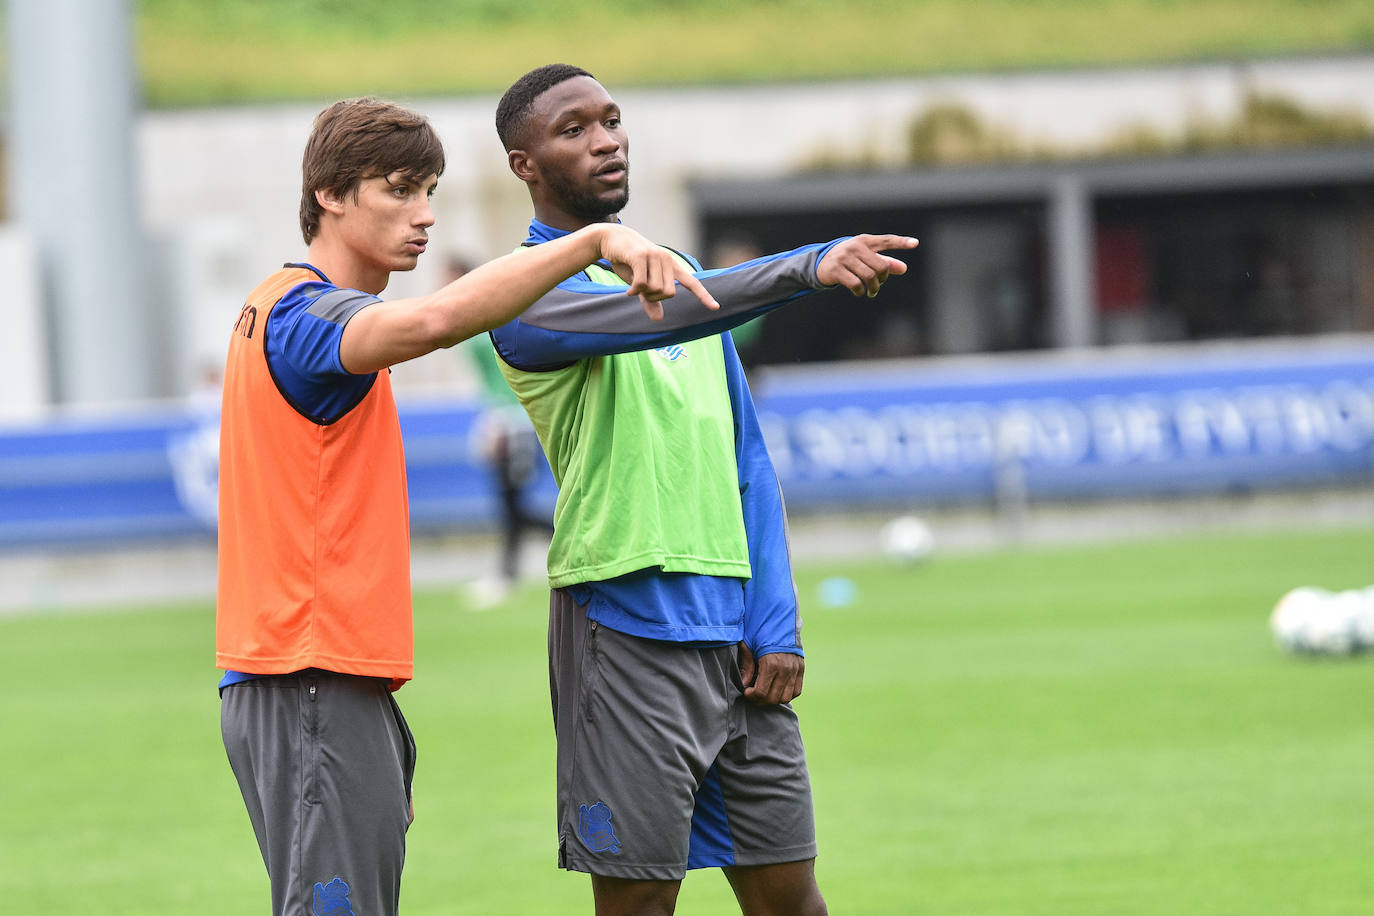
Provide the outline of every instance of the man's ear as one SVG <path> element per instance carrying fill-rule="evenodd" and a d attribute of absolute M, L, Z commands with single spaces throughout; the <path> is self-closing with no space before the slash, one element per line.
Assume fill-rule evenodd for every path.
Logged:
<path fill-rule="evenodd" d="M 527 183 L 533 182 L 537 176 L 537 171 L 530 156 L 524 151 L 519 149 L 513 149 L 508 152 L 508 165 L 513 174 L 521 180 Z"/>
<path fill-rule="evenodd" d="M 342 196 L 338 194 L 335 189 L 317 189 L 314 193 L 317 202 L 321 207 L 324 210 L 335 215 L 341 215 L 343 211 L 343 205 Z"/>

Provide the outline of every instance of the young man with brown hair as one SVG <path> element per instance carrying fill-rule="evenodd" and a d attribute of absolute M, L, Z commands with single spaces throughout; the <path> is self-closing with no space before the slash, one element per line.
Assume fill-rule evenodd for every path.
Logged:
<path fill-rule="evenodd" d="M 590 874 L 597 916 L 671 914 L 687 868 L 722 867 L 746 916 L 819 916 L 827 910 L 812 869 L 816 852 L 810 784 L 798 722 L 789 702 L 800 694 L 804 668 L 781 496 L 729 329 L 803 295 L 835 284 L 869 297 L 906 265 L 881 251 L 913 248 L 917 240 L 896 236 L 856 236 L 696 274 L 721 306 L 715 313 L 689 304 L 655 325 L 617 306 L 625 291 L 614 272 L 592 264 L 491 335 L 503 372 L 534 423 L 560 488 L 549 560 L 551 689 L 555 714 L 560 866 Z M 525 244 L 532 254 L 592 225 L 615 225 L 628 200 L 628 139 L 617 104 L 590 74 L 577 67 L 550 64 L 525 75 L 508 89 L 497 108 L 497 129 L 512 171 L 528 188 L 535 212 Z"/>
<path fill-rule="evenodd" d="M 695 279 L 660 250 L 629 230 L 601 226 L 534 254 L 501 258 L 424 297 L 386 302 L 379 299 L 392 271 L 411 270 L 426 248 L 433 217 L 429 201 L 445 165 L 442 145 L 426 118 L 384 100 L 355 98 L 331 105 L 318 115 L 304 154 L 300 219 L 307 260 L 283 266 L 250 294 L 232 330 L 224 377 L 221 430 L 217 636 L 224 742 L 270 877 L 274 915 L 361 913 L 383 916 L 397 911 L 415 759 L 414 740 L 391 693 L 412 677 L 413 650 L 407 493 L 401 435 L 387 368 L 509 321 L 570 272 L 602 258 L 614 265 L 646 311 L 659 317 L 677 282 L 701 296 L 693 308 L 714 305 Z"/>

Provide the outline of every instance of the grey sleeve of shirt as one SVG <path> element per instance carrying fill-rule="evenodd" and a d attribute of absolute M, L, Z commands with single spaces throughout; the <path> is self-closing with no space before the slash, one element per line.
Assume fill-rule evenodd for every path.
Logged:
<path fill-rule="evenodd" d="M 354 289 L 334 288 L 318 297 L 308 310 L 310 314 L 323 320 L 342 326 L 359 310 L 380 301 L 377 297 Z"/>
<path fill-rule="evenodd" d="M 646 315 L 637 296 L 627 295 L 623 288 L 584 282 L 564 283 L 534 303 L 521 315 L 520 322 L 547 330 L 592 333 L 657 334 L 758 311 L 762 311 L 823 287 L 816 278 L 817 260 L 829 247 L 829 242 L 750 261 L 726 269 L 698 272 L 697 276 L 720 305 L 719 311 L 708 311 L 695 296 L 679 285 L 677 295 L 663 302 L 664 320 L 655 322 Z"/>

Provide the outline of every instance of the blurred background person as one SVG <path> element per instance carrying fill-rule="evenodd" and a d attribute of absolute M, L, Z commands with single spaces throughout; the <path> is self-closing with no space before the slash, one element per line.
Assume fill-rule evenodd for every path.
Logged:
<path fill-rule="evenodd" d="M 480 335 L 463 343 L 458 349 L 471 366 L 479 383 L 483 410 L 473 428 L 471 450 L 487 468 L 498 502 L 501 541 L 499 565 L 495 575 L 477 580 L 469 586 L 468 598 L 481 608 L 500 601 L 519 580 L 521 544 L 527 532 L 537 532 L 547 538 L 552 538 L 553 526 L 551 517 L 530 507 L 530 491 L 537 478 L 543 459 L 533 427 L 500 373 L 488 335 Z M 451 254 L 445 259 L 443 282 L 448 283 L 465 275 L 473 266 L 473 261 L 460 254 Z"/>

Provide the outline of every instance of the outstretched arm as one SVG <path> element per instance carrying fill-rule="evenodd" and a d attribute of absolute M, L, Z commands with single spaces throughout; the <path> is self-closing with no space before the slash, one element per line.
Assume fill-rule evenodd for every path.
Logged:
<path fill-rule="evenodd" d="M 625 298 L 625 288 L 574 278 L 561 283 L 513 322 L 498 329 L 493 335 L 499 353 L 507 363 L 524 370 L 537 371 L 558 368 L 583 358 L 656 348 L 719 334 L 816 290 L 842 284 L 856 295 L 873 294 L 891 276 L 906 273 L 906 263 L 881 253 L 885 250 L 915 248 L 916 239 L 889 235 L 865 235 L 812 245 L 752 260 L 726 269 L 696 272 L 695 276 L 721 306 L 709 312 L 684 301 L 660 322 L 652 322 Z"/>
<path fill-rule="evenodd" d="M 629 286 L 620 290 L 622 299 L 643 310 L 648 320 L 662 319 L 662 300 L 674 296 L 679 285 L 689 291 L 698 312 L 715 308 L 715 301 L 690 272 L 660 246 L 655 246 L 627 226 L 606 223 L 589 226 L 527 252 L 508 255 L 481 266 L 428 296 L 377 303 L 358 311 L 346 325 L 340 343 L 339 357 L 346 370 L 356 374 L 369 373 L 456 343 L 510 321 L 566 277 L 599 260 L 606 260 Z"/>

